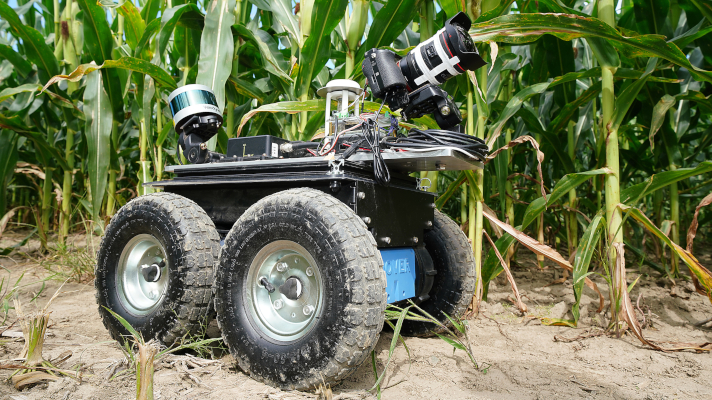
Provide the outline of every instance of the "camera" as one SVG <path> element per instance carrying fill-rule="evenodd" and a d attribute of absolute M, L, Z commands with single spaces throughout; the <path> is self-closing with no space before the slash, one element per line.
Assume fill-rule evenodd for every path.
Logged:
<path fill-rule="evenodd" d="M 416 118 L 431 112 L 441 128 L 446 129 L 453 127 L 461 122 L 460 114 L 450 97 L 438 86 L 451 78 L 467 71 L 473 71 L 487 64 L 479 54 L 467 32 L 472 24 L 469 18 L 464 12 L 460 12 L 446 22 L 445 26 L 432 37 L 421 43 L 404 57 L 398 60 L 396 54 L 390 50 L 372 49 L 366 52 L 362 68 L 365 77 L 374 97 L 381 99 L 386 102 L 391 110 L 402 110 L 406 119 Z"/>

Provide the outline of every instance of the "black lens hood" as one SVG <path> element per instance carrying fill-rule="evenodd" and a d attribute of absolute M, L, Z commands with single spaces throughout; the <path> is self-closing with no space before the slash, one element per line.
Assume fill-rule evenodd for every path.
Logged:
<path fill-rule="evenodd" d="M 461 42 L 457 29 L 457 26 L 461 27 L 466 32 L 471 28 L 471 20 L 464 12 L 459 12 L 454 16 L 445 22 L 445 27 L 448 45 L 451 46 L 451 49 L 460 60 L 460 66 L 467 70 L 473 71 L 479 69 L 487 64 L 479 54 L 476 48 L 474 52 L 467 52 L 465 46 Z"/>

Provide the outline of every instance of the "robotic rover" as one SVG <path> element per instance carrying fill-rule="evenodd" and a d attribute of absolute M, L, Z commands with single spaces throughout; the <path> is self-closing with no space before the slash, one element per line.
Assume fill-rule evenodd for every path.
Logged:
<path fill-rule="evenodd" d="M 421 182 L 407 174 L 415 171 L 480 169 L 488 150 L 482 141 L 454 130 L 462 120 L 456 104 L 438 85 L 453 76 L 485 65 L 467 33 L 471 22 L 462 12 L 448 21 L 442 30 L 398 61 L 390 50 L 369 49 L 362 66 L 370 92 L 393 110 L 400 110 L 401 121 L 432 113 L 441 130 L 412 130 L 405 136 L 395 116 L 362 112 L 361 103 L 367 92 L 354 81 L 335 79 L 317 93 L 326 98 L 325 137 L 320 142 L 292 142 L 267 135 L 229 139 L 226 155 L 209 151 L 205 142 L 217 133 L 223 120 L 214 95 L 206 86 L 188 85 L 173 92 L 168 99 L 182 152 L 189 163 L 167 168 L 176 178 L 147 184 L 164 191 L 135 198 L 119 210 L 107 228 L 99 250 L 96 272 L 97 301 L 104 324 L 117 341 L 128 332 L 105 308 L 118 313 L 143 335 L 169 346 L 216 316 L 224 340 L 242 370 L 261 381 L 281 388 L 304 389 L 339 381 L 358 368 L 373 349 L 382 330 L 386 304 L 412 301 L 446 324 L 447 316 L 461 316 L 470 304 L 475 288 L 475 266 L 469 242 L 456 223 L 435 209 L 434 194 L 422 190 Z M 402 334 L 420 336 L 433 334 L 434 324 L 405 320 Z"/>

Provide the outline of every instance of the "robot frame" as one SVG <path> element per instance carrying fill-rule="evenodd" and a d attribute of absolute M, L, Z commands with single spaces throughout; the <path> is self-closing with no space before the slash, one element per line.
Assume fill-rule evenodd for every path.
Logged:
<path fill-rule="evenodd" d="M 445 27 L 400 60 L 390 50 L 368 50 L 362 68 L 372 95 L 399 112 L 403 121 L 432 113 L 441 129 L 413 130 L 404 135 L 396 116 L 363 112 L 364 88 L 349 80 L 331 81 L 317 93 L 326 98 L 325 135 L 320 142 L 292 142 L 267 135 L 229 139 L 226 155 L 210 151 L 205 144 L 222 126 L 222 113 L 211 90 L 203 85 L 187 85 L 173 92 L 168 99 L 180 145 L 189 164 L 167 167 L 174 179 L 146 184 L 164 191 L 137 197 L 120 209 L 106 229 L 97 258 L 96 278 L 97 300 L 104 324 L 114 338 L 121 341 L 127 331 L 106 309 L 117 312 L 147 339 L 154 338 L 169 347 L 216 317 L 226 344 L 242 370 L 259 380 L 280 388 L 309 389 L 324 383 L 336 383 L 357 369 L 374 347 L 383 327 L 385 305 L 413 302 L 446 325 L 449 316 L 460 317 L 467 309 L 475 290 L 475 266 L 469 242 L 456 223 L 435 209 L 434 195 L 423 190 L 423 182 L 407 174 L 415 171 L 480 169 L 488 150 L 482 141 L 453 130 L 462 120 L 457 106 L 438 85 L 459 74 L 485 65 L 467 33 L 471 20 L 462 12 L 446 22 Z M 426 336 L 438 333 L 432 323 L 405 320 L 401 331 L 403 335 Z M 331 111 L 332 100 L 339 105 Z"/>

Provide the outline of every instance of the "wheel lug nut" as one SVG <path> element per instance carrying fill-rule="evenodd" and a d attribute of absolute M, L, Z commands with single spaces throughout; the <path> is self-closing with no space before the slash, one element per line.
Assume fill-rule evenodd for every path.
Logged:
<path fill-rule="evenodd" d="M 274 301 L 273 305 L 276 311 L 282 308 L 283 306 L 283 301 L 280 299 L 278 299 Z"/>
<path fill-rule="evenodd" d="M 310 267 L 309 266 L 306 270 L 306 275 L 310 277 L 313 276 L 313 269 Z"/>
<path fill-rule="evenodd" d="M 311 305 L 307 305 L 303 307 L 303 311 L 304 315 L 309 315 L 313 313 L 314 309 L 315 308 Z"/>
<path fill-rule="evenodd" d="M 286 271 L 288 267 L 288 265 L 287 264 L 283 262 L 278 262 L 276 266 L 277 271 L 282 272 Z"/>

